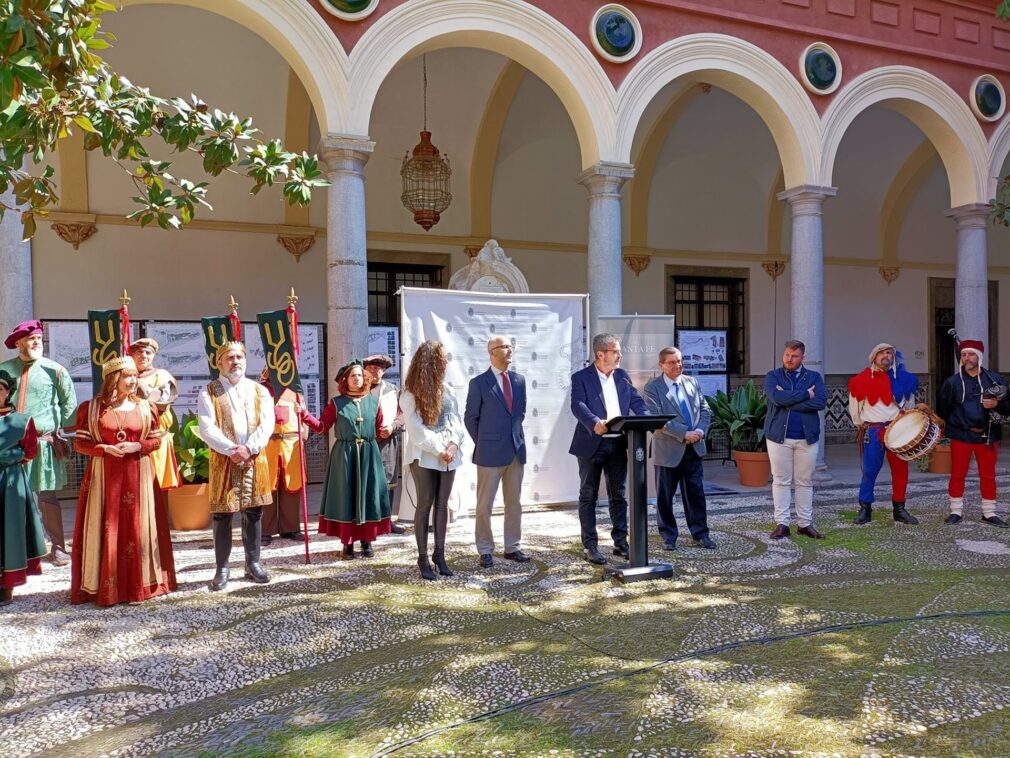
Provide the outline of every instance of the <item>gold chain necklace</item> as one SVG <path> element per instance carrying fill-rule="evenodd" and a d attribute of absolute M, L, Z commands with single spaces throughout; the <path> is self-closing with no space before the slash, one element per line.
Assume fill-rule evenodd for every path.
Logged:
<path fill-rule="evenodd" d="M 115 436 L 118 442 L 122 442 L 126 441 L 127 437 L 125 430 L 125 416 L 121 418 L 119 411 L 110 408 L 114 415 L 118 429 Z"/>

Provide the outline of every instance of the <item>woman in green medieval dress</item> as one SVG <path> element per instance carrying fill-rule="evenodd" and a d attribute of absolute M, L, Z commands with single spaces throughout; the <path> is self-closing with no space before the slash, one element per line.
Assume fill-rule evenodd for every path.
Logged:
<path fill-rule="evenodd" d="M 316 433 L 325 433 L 334 427 L 335 441 L 331 450 L 324 487 L 319 525 L 319 533 L 338 537 L 343 544 L 342 559 L 347 560 L 355 558 L 354 542 L 360 542 L 363 556 L 373 556 L 372 543 L 378 535 L 390 533 L 391 511 L 388 487 L 376 437 L 377 430 L 383 425 L 377 398 L 369 395 L 361 361 L 355 360 L 340 369 L 337 376 L 339 395 L 331 400 L 318 420 L 305 413 L 304 420 Z"/>

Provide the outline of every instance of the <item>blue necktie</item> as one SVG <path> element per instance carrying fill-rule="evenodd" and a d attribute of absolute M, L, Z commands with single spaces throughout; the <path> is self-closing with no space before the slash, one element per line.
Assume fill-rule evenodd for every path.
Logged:
<path fill-rule="evenodd" d="M 692 426 L 692 416 L 684 393 L 680 383 L 675 382 L 673 386 L 675 397 L 688 426 Z"/>

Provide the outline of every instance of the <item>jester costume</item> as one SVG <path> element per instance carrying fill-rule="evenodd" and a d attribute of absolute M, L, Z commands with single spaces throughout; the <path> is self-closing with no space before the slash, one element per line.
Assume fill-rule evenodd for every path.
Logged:
<path fill-rule="evenodd" d="M 855 523 L 867 523 L 871 518 L 875 483 L 886 456 L 892 476 L 892 500 L 894 520 L 902 523 L 915 524 L 919 522 L 904 509 L 908 479 L 908 462 L 900 458 L 884 446 L 884 436 L 887 426 L 904 410 L 908 410 L 916 406 L 915 396 L 919 385 L 918 378 L 906 370 L 900 354 L 888 343 L 879 343 L 869 354 L 869 366 L 849 380 L 849 411 L 857 431 L 857 443 L 860 449 L 863 473 L 859 493 L 860 510 Z M 894 357 L 891 367 L 882 368 L 877 361 L 878 354 L 890 350 Z"/>

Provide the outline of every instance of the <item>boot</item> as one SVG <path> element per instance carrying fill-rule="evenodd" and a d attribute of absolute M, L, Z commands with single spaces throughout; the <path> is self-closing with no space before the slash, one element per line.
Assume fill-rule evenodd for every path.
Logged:
<path fill-rule="evenodd" d="M 247 562 L 245 568 L 245 578 L 246 578 L 256 583 L 263 584 L 270 582 L 270 577 L 260 566 L 258 562 Z"/>
<path fill-rule="evenodd" d="M 230 577 L 230 572 L 228 566 L 218 567 L 214 577 L 209 584 L 209 589 L 212 591 L 220 591 L 226 588 Z"/>
<path fill-rule="evenodd" d="M 396 522 L 391 522 L 390 529 L 390 533 L 400 535 L 405 534 L 405 529 Z"/>
<path fill-rule="evenodd" d="M 343 549 L 341 555 L 341 560 L 351 560 L 355 558 L 353 543 L 343 543 Z"/>
<path fill-rule="evenodd" d="M 370 558 L 374 556 L 374 551 L 370 542 L 365 541 L 361 541 L 361 549 L 363 557 Z"/>
<path fill-rule="evenodd" d="M 855 524 L 865 524 L 871 522 L 872 512 L 872 504 L 859 501 L 860 509 L 855 520 Z"/>
<path fill-rule="evenodd" d="M 911 525 L 915 525 L 919 524 L 918 519 L 911 515 L 905 508 L 905 501 L 892 501 L 893 509 L 893 518 L 895 522 Z"/>
<path fill-rule="evenodd" d="M 444 548 L 436 548 L 432 554 L 432 561 L 437 568 L 439 573 L 444 576 L 453 576 L 455 573 L 450 570 L 445 561 Z"/>
<path fill-rule="evenodd" d="M 433 581 L 437 579 L 436 575 L 433 570 L 426 555 L 419 557 L 417 562 L 421 577 L 426 580 Z"/>
<path fill-rule="evenodd" d="M 13 598 L 13 588 L 0 588 L 0 606 L 4 606 L 10 604 Z"/>

